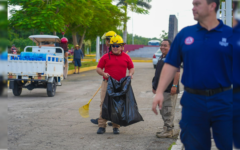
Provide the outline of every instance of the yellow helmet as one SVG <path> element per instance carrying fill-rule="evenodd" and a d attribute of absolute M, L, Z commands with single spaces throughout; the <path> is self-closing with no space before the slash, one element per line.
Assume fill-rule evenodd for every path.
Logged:
<path fill-rule="evenodd" d="M 117 35 L 114 31 L 110 31 L 106 33 L 102 36 L 102 39 L 110 38 L 116 35 Z"/>
<path fill-rule="evenodd" d="M 124 45 L 125 44 L 121 36 L 119 35 L 115 35 L 117 36 L 112 37 L 110 41 L 110 44 L 123 44 Z"/>
<path fill-rule="evenodd" d="M 114 31 L 110 31 L 106 33 L 106 37 L 112 37 L 116 35 L 117 35 Z"/>

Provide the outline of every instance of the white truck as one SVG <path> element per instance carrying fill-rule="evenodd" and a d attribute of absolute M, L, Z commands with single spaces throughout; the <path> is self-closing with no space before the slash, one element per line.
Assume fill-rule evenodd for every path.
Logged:
<path fill-rule="evenodd" d="M 47 95 L 52 98 L 56 92 L 56 86 L 60 86 L 62 85 L 61 81 L 63 80 L 64 56 L 64 51 L 61 47 L 57 47 L 60 42 L 59 36 L 47 35 L 33 35 L 28 37 L 39 46 L 26 46 L 23 52 L 19 55 L 12 54 L 8 54 L 8 79 L 10 82 L 9 88 L 12 89 L 14 96 L 20 96 L 22 92 L 22 88 L 27 88 L 28 90 L 32 90 L 36 88 L 47 88 Z M 26 51 L 31 47 L 31 53 Z"/>

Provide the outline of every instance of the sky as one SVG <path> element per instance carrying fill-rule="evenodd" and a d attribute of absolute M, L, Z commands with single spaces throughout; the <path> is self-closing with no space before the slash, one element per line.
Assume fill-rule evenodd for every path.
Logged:
<path fill-rule="evenodd" d="M 133 13 L 133 18 L 132 16 L 132 12 L 129 12 L 128 16 L 132 18 L 127 22 L 128 29 L 128 33 L 134 33 L 134 35 L 137 35 L 150 38 L 157 37 L 159 38 L 162 31 L 163 30 L 164 30 L 168 33 L 169 20 L 169 16 L 171 15 L 175 15 L 178 19 L 178 29 L 179 31 L 183 28 L 187 26 L 192 25 L 197 23 L 193 18 L 192 9 L 193 5 L 192 4 L 192 0 L 152 0 L 151 4 L 152 6 L 151 10 L 149 10 L 149 14 L 148 15 L 144 15 Z"/>
<path fill-rule="evenodd" d="M 134 35 L 136 35 L 144 37 L 151 38 L 155 37 L 160 38 L 160 35 L 163 29 L 164 30 L 168 33 L 169 17 L 171 15 L 175 15 L 178 19 L 178 27 L 179 31 L 183 28 L 190 25 L 196 24 L 196 22 L 193 18 L 192 9 L 192 0 L 153 0 L 150 4 L 152 5 L 152 7 L 149 11 L 149 15 L 144 15 L 133 13 L 129 11 L 127 16 L 131 17 L 128 22 L 127 25 L 128 29 L 128 33 L 134 33 Z M 113 0 L 113 4 L 116 4 L 117 0 Z M 15 9 L 19 9 L 19 7 L 15 7 Z M 11 10 L 14 7 L 10 7 Z"/>

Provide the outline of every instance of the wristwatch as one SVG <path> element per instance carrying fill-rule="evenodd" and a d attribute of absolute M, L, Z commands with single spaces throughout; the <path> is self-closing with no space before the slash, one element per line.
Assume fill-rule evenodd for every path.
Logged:
<path fill-rule="evenodd" d="M 173 84 L 173 87 L 177 87 L 178 86 Z"/>

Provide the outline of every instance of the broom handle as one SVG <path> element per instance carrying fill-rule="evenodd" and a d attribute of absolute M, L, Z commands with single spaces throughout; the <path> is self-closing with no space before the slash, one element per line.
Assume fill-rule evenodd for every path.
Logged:
<path fill-rule="evenodd" d="M 92 100 L 96 95 L 101 88 L 101 86 L 100 86 L 91 99 Z"/>

